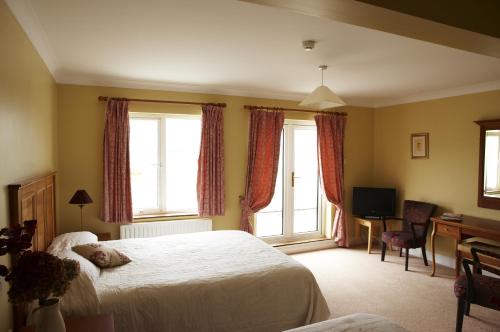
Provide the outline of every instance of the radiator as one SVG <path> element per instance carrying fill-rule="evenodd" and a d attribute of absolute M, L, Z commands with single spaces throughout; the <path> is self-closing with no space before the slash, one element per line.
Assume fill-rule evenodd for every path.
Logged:
<path fill-rule="evenodd" d="M 154 237 L 166 235 L 197 232 L 210 231 L 212 230 L 212 219 L 184 219 L 182 220 L 156 221 L 152 222 L 132 223 L 134 224 L 120 226 L 120 239 Z"/>

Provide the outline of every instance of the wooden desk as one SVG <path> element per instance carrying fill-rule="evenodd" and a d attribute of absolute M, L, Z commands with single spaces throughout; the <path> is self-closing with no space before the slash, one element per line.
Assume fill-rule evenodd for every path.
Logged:
<path fill-rule="evenodd" d="M 86 332 L 90 331 L 95 332 L 114 332 L 114 322 L 112 314 L 103 314 L 105 315 L 88 316 L 84 317 L 72 318 L 65 318 L 66 332 Z M 35 332 L 35 328 L 31 326 L 29 327 L 22 327 L 20 332 Z"/>
<path fill-rule="evenodd" d="M 444 220 L 438 217 L 431 218 L 433 225 L 433 229 L 431 237 L 432 265 L 432 272 L 431 276 L 435 275 L 436 266 L 435 261 L 435 239 L 436 235 L 447 237 L 455 239 L 455 268 L 456 276 L 458 276 L 460 272 L 460 257 L 458 251 L 458 245 L 460 241 L 475 236 L 493 240 L 500 241 L 500 221 L 480 218 L 468 216 L 464 216 L 461 222 L 450 221 Z"/>

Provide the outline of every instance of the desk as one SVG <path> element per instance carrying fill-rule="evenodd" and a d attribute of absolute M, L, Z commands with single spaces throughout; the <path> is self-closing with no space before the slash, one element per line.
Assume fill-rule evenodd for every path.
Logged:
<path fill-rule="evenodd" d="M 455 239 L 455 272 L 457 277 L 460 272 L 460 257 L 458 251 L 458 246 L 459 242 L 465 239 L 476 236 L 497 241 L 500 241 L 500 221 L 480 218 L 468 216 L 464 216 L 462 221 L 459 222 L 444 220 L 438 217 L 431 218 L 433 225 L 433 229 L 431 237 L 432 265 L 432 272 L 431 276 L 435 275 L 436 266 L 435 261 L 435 239 L 437 235 Z"/>

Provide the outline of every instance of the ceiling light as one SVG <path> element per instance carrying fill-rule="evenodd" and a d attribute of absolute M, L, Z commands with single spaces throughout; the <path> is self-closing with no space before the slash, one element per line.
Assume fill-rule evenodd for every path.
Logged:
<path fill-rule="evenodd" d="M 318 87 L 298 105 L 303 106 L 321 110 L 323 109 L 337 107 L 346 105 L 346 103 L 324 84 L 324 71 L 329 67 L 326 65 L 322 65 L 318 67 L 321 71 L 321 86 Z"/>

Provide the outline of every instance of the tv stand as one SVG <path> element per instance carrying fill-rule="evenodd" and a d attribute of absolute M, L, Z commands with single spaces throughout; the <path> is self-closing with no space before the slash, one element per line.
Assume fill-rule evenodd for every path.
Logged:
<path fill-rule="evenodd" d="M 388 229 L 391 229 L 391 224 L 390 217 L 372 217 L 366 216 L 368 217 L 354 217 L 355 229 L 355 235 L 356 239 L 360 239 L 361 226 L 368 227 L 368 246 L 367 250 L 370 255 L 372 247 L 372 242 L 375 237 L 374 234 L 374 228 L 379 228 L 380 230 L 376 232 L 381 235 L 384 226 L 383 225 L 382 220 L 386 218 L 386 222 L 388 226 Z M 392 247 L 388 248 L 392 251 Z"/>

